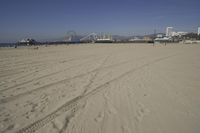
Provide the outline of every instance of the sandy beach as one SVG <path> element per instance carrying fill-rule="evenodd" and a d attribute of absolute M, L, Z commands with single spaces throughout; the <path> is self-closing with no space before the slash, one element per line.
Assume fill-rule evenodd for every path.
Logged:
<path fill-rule="evenodd" d="M 37 50 L 33 47 L 0 48 L 0 133 L 65 133 L 200 133 L 200 45 L 196 44 L 191 45 L 181 44 L 167 44 L 166 46 L 159 44 L 154 46 L 151 44 L 85 44 L 81 45 L 72 45 L 44 46 L 40 46 Z"/>

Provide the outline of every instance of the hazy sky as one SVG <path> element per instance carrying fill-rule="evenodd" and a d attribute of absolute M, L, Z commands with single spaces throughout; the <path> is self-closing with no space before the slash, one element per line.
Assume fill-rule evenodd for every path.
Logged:
<path fill-rule="evenodd" d="M 131 35 L 152 34 L 155 28 L 159 32 L 164 32 L 166 26 L 173 26 L 175 30 L 181 31 L 196 32 L 198 26 L 200 26 L 200 0 L 0 0 L 0 42 L 10 42 L 17 41 L 23 38 L 30 37 L 40 40 L 58 39 L 64 37 L 68 31 L 73 30 L 78 34 L 84 34 L 92 32 L 100 33 L 100 32 L 123 35 Z"/>

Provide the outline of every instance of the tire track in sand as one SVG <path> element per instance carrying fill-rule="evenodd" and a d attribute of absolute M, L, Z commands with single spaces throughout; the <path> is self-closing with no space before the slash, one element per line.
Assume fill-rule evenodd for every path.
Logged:
<path fill-rule="evenodd" d="M 54 75 L 58 74 L 67 70 L 71 69 L 72 68 L 79 67 L 81 65 L 88 63 L 88 60 L 87 62 L 81 63 L 77 65 L 69 67 L 65 69 L 52 73 L 39 77 L 37 77 L 33 79 L 27 81 L 13 86 L 0 90 L 1 93 L 8 90 L 19 87 L 20 86 L 24 85 L 31 82 L 40 80 L 41 79 Z M 35 73 L 34 71 L 33 73 Z"/>
<path fill-rule="evenodd" d="M 57 85 L 61 83 L 66 83 L 64 82 L 72 80 L 74 79 L 83 77 L 89 74 L 93 73 L 97 71 L 100 71 L 102 69 L 107 69 L 117 67 L 121 65 L 122 65 L 126 64 L 130 62 L 130 60 L 129 60 L 127 61 L 126 61 L 118 63 L 112 65 L 99 68 L 95 68 L 95 69 L 85 73 L 69 78 L 54 82 L 50 84 L 45 85 L 29 91 L 15 95 L 15 96 L 8 97 L 6 98 L 0 99 L 0 104 L 3 104 L 8 103 L 19 98 L 23 98 L 21 97 L 32 94 L 34 92 L 40 91 L 42 89 L 48 89 L 50 87 Z"/>
<path fill-rule="evenodd" d="M 149 65 L 162 61 L 174 56 L 175 55 L 171 55 L 169 56 L 168 56 L 160 58 L 154 60 L 144 64 L 138 67 L 132 69 L 111 80 L 97 87 L 91 91 L 84 95 L 79 96 L 67 102 L 56 110 L 43 118 L 39 119 L 38 121 L 34 122 L 31 124 L 21 129 L 17 132 L 15 133 L 32 133 L 38 130 L 42 127 L 49 123 L 49 122 L 53 120 L 58 116 L 65 112 L 72 110 L 76 110 L 78 105 L 78 104 L 94 95 L 99 92 L 103 89 L 104 89 L 111 83 L 121 79 L 122 78 L 129 74 L 131 74 L 136 71 L 141 69 Z"/>
<path fill-rule="evenodd" d="M 72 61 L 77 61 L 78 60 L 85 59 L 86 57 L 86 59 L 95 55 L 87 55 L 87 56 L 75 58 L 72 58 L 66 61 L 65 63 L 68 63 Z M 5 74 L 1 76 L 0 74 L 0 78 L 3 77 L 4 77 L 4 78 L 9 76 L 12 75 L 16 75 L 20 73 L 24 72 L 24 69 L 21 71 L 16 68 L 14 69 L 17 69 L 17 72 L 15 72 L 8 74 L 5 75 Z M 40 62 L 41 65 L 37 64 L 35 65 L 36 69 L 37 67 L 41 67 L 42 69 L 40 71 L 44 70 L 47 68 L 44 66 L 48 66 L 43 62 Z M 29 73 L 23 76 L 18 78 L 18 79 L 26 77 L 30 75 L 31 74 L 35 73 L 35 71 L 30 73 Z M 51 65 L 49 66 L 53 66 L 55 65 Z M 52 62 L 52 61 L 52 60 L 50 60 L 48 61 L 51 61 Z M 3 84 L 0 85 L 1 87 Z M 55 60 L 54 60 L 53 61 L 57 61 Z M 52 63 L 48 63 L 51 64 L 52 64 Z"/>
<path fill-rule="evenodd" d="M 20 63 L 19 65 L 15 63 L 12 62 L 11 64 L 15 64 L 13 65 L 12 66 L 8 64 L 8 66 L 3 66 L 3 68 L 8 68 L 3 70 L 5 71 L 16 70 L 16 69 L 18 70 L 22 69 L 23 71 L 23 69 L 28 67 L 27 66 L 31 65 L 31 67 L 43 64 L 45 65 L 47 63 L 51 63 L 49 62 L 53 63 L 52 62 L 56 63 L 58 59 L 58 58 L 49 59 L 44 60 L 46 57 L 49 57 L 47 56 L 42 58 L 45 58 L 41 60 L 39 60 L 37 59 L 39 58 L 33 59 L 37 61 L 30 61 L 29 60 L 31 59 L 27 60 L 28 62 L 23 62 L 23 59 L 21 62 L 23 63 Z M 86 58 L 95 56 L 92 54 L 90 55 L 89 55 L 82 57 L 84 56 L 79 57 L 71 58 L 65 61 L 67 63 L 73 61 L 80 60 Z M 60 59 L 58 60 L 63 60 L 67 58 L 59 58 Z M 2 72 L 1 70 L 0 73 Z"/>
<path fill-rule="evenodd" d="M 108 59 L 111 55 L 108 55 L 99 66 L 96 71 L 94 75 L 92 76 L 90 81 L 89 82 L 85 87 L 84 85 L 84 90 L 82 95 L 86 94 L 86 93 L 90 87 L 91 85 L 94 81 L 100 71 L 105 64 Z M 117 64 L 117 66 L 118 66 L 118 65 Z"/>

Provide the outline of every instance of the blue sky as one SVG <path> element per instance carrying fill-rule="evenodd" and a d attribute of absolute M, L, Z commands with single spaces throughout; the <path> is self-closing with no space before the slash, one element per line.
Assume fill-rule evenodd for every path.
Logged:
<path fill-rule="evenodd" d="M 198 26 L 200 26 L 200 0 L 0 0 L 0 42 L 12 42 L 17 41 L 23 38 L 31 37 L 37 40 L 50 40 L 62 38 L 66 35 L 68 31 L 73 30 L 78 34 L 84 34 L 92 32 L 117 34 L 122 35 L 137 35 L 152 34 L 155 28 L 159 32 L 164 32 L 166 26 L 173 26 L 175 30 L 180 31 L 196 32 Z"/>

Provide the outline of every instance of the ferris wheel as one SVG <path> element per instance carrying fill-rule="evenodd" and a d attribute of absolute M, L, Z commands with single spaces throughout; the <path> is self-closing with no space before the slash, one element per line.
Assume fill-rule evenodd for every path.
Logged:
<path fill-rule="evenodd" d="M 69 42 L 73 41 L 76 37 L 77 35 L 75 31 L 71 30 L 69 31 L 68 31 L 64 39 L 64 40 Z"/>

